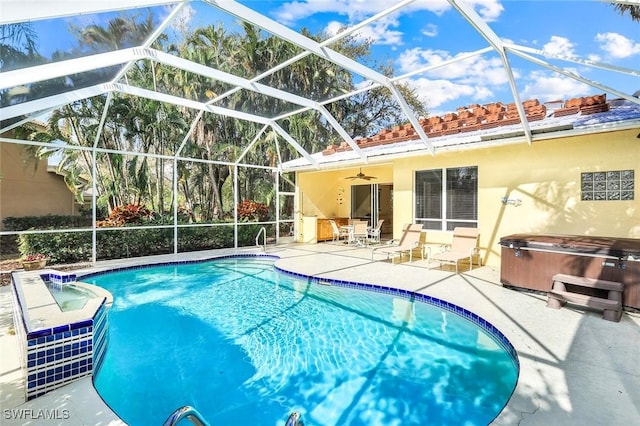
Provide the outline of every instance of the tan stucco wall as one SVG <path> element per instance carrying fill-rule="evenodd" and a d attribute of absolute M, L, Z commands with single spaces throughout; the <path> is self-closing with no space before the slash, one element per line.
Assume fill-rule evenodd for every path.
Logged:
<path fill-rule="evenodd" d="M 395 160 L 390 166 L 385 166 L 384 171 L 391 171 L 394 188 L 394 237 L 399 238 L 403 224 L 413 222 L 413 180 L 415 170 L 468 166 L 478 166 L 478 221 L 480 232 L 480 244 L 484 263 L 496 267 L 500 265 L 500 238 L 513 233 L 549 233 L 640 238 L 640 141 L 636 130 L 623 131 L 535 142 L 531 145 L 525 143 Z M 631 201 L 581 201 L 580 182 L 582 172 L 625 170 L 635 170 L 635 199 Z M 347 186 L 341 176 L 351 175 L 351 171 L 300 173 L 299 181 L 304 193 L 306 206 L 313 206 L 314 212 L 328 215 L 332 210 L 324 204 L 335 204 L 336 185 Z M 504 197 L 521 199 L 521 206 L 505 205 L 500 200 Z M 339 215 L 349 215 L 348 192 Z M 371 166 L 366 166 L 367 173 L 374 174 Z M 313 186 L 307 182 L 313 176 Z"/>
<path fill-rule="evenodd" d="M 79 207 L 73 195 L 67 187 L 62 176 L 47 171 L 47 160 L 40 160 L 36 169 L 33 163 L 25 164 L 22 145 L 0 142 L 0 228 L 5 217 L 35 216 L 51 214 L 69 215 L 78 214 Z"/>
<path fill-rule="evenodd" d="M 351 186 L 366 183 L 376 183 L 381 184 L 393 182 L 393 169 L 391 164 L 380 164 L 376 165 L 367 165 L 361 168 L 364 174 L 377 177 L 375 180 L 367 181 L 345 179 L 356 174 L 360 171 L 359 167 L 338 170 L 305 172 L 298 175 L 298 196 L 300 213 L 305 216 L 316 216 L 320 218 L 349 217 L 351 200 Z"/>

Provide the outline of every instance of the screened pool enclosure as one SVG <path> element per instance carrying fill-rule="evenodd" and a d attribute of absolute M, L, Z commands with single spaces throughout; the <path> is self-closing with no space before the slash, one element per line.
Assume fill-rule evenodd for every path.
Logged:
<path fill-rule="evenodd" d="M 86 212 L 86 223 L 26 230 L 2 231 L 1 235 L 37 235 L 59 239 L 59 247 L 84 245 L 88 261 L 123 255 L 130 256 L 253 245 L 264 238 L 271 243 L 295 240 L 298 207 L 296 172 L 339 166 L 319 163 L 314 155 L 329 145 L 346 143 L 359 159 L 343 165 L 352 167 L 372 162 L 357 141 L 391 125 L 410 123 L 427 150 L 435 156 L 439 152 L 418 122 L 431 108 L 425 82 L 463 79 L 453 71 L 474 62 L 492 65 L 490 72 L 498 72 L 509 100 L 517 105 L 522 129 L 529 144 L 532 138 L 522 105 L 529 88 L 518 80 L 524 67 L 537 67 L 539 73 L 589 87 L 636 104 L 640 102 L 629 89 L 640 73 L 638 69 L 592 57 L 586 57 L 519 44 L 515 33 L 499 33 L 487 5 L 468 1 L 428 2 L 407 0 L 348 15 L 331 30 L 316 31 L 287 22 L 279 23 L 259 2 L 215 0 L 174 1 L 152 0 L 69 1 L 1 0 L 0 143 L 20 145 L 28 151 L 50 159 Z M 465 49 L 401 72 L 385 64 L 400 58 L 373 58 L 373 53 L 390 41 L 372 36 L 380 25 L 410 14 L 427 13 L 435 23 L 444 14 L 458 22 L 459 31 L 434 35 L 434 45 L 456 37 L 465 37 Z M 304 159 L 304 165 L 291 168 L 282 165 L 293 159 Z M 554 1 L 535 5 L 553 10 Z M 509 2 L 494 4 L 508 11 Z"/>

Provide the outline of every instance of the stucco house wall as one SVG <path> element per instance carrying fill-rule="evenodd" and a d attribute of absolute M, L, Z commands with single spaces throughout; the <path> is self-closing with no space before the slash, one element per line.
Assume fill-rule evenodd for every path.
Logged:
<path fill-rule="evenodd" d="M 23 151 L 24 147 L 18 144 L 2 142 L 0 146 L 0 227 L 4 228 L 2 222 L 6 217 L 36 216 L 49 214 L 60 215 L 75 215 L 80 213 L 80 206 L 73 195 L 67 187 L 62 176 L 48 170 L 46 159 L 39 160 L 36 168 L 33 162 L 25 162 L 25 157 Z"/>
<path fill-rule="evenodd" d="M 393 182 L 394 221 L 393 232 L 395 238 L 399 238 L 404 224 L 414 222 L 414 176 L 416 170 L 469 166 L 478 166 L 478 222 L 481 252 L 484 264 L 496 267 L 500 266 L 500 238 L 515 233 L 545 233 L 640 238 L 640 142 L 637 129 L 550 139 L 526 144 L 496 145 L 478 149 L 470 149 L 396 159 L 381 165 L 366 165 L 367 174 L 379 176 L 375 183 Z M 300 212 L 321 217 L 349 216 L 350 196 L 349 186 L 358 182 L 344 180 L 345 176 L 353 175 L 357 168 L 331 171 L 298 172 Z M 635 170 L 634 201 L 581 201 L 581 172 L 631 170 Z M 520 206 L 502 203 L 503 197 L 521 200 Z M 340 188 L 344 188 L 343 203 L 337 206 L 335 199 Z"/>

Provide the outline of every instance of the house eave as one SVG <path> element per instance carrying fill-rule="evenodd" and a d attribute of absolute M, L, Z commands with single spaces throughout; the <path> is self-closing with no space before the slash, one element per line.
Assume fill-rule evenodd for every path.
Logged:
<path fill-rule="evenodd" d="M 498 133 L 482 133 L 448 136 L 432 139 L 435 150 L 434 154 L 477 150 L 493 147 L 527 143 L 527 139 L 521 127 L 516 124 L 503 129 Z M 640 128 L 640 117 L 622 121 L 589 124 L 588 122 L 579 124 L 560 121 L 550 126 L 532 127 L 532 144 L 541 141 L 621 131 Z M 396 143 L 392 145 L 373 147 L 363 149 L 367 156 L 367 164 L 378 164 L 395 160 L 427 155 L 432 155 L 419 140 L 411 140 Z M 281 165 L 282 172 L 305 171 L 314 171 L 328 169 L 336 169 L 363 165 L 364 163 L 356 154 L 350 151 L 347 151 L 325 156 L 321 153 L 313 154 L 317 161 L 317 165 L 305 164 L 298 164 L 296 159 Z M 399 152 L 389 152 L 394 149 Z"/>

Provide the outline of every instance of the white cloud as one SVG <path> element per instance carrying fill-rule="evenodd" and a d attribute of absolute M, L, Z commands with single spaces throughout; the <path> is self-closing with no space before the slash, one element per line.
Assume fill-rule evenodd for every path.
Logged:
<path fill-rule="evenodd" d="M 600 44 L 600 48 L 606 52 L 610 56 L 614 58 L 626 58 L 640 53 L 640 43 L 636 43 L 632 40 L 620 34 L 610 32 L 606 33 L 598 33 L 594 39 Z"/>
<path fill-rule="evenodd" d="M 353 33 L 354 37 L 369 40 L 373 40 L 378 45 L 402 45 L 402 40 L 403 32 L 392 29 L 399 26 L 399 24 L 396 20 L 385 19 L 385 20 L 373 23 L 360 29 L 357 32 Z M 331 29 L 336 29 L 335 24 L 339 24 L 334 22 L 334 27 Z M 331 28 L 326 28 L 328 32 Z"/>
<path fill-rule="evenodd" d="M 476 88 L 470 85 L 458 84 L 449 80 L 441 79 L 435 80 L 423 78 L 418 78 L 407 82 L 411 87 L 415 88 L 421 101 L 424 103 L 432 114 L 436 113 L 436 109 L 440 106 L 448 102 L 464 97 L 474 96 L 477 92 Z"/>
<path fill-rule="evenodd" d="M 549 42 L 545 43 L 543 47 L 543 51 L 553 55 L 564 56 L 575 56 L 574 48 L 574 44 L 568 39 L 564 37 L 556 36 L 552 36 Z"/>
<path fill-rule="evenodd" d="M 595 54 L 589 54 L 588 56 L 587 54 L 587 59 L 594 62 L 598 62 L 602 61 L 602 59 L 599 55 Z"/>
<path fill-rule="evenodd" d="M 430 109 L 436 108 L 444 103 L 454 101 L 459 98 L 470 97 L 476 102 L 492 101 L 496 90 L 503 90 L 508 81 L 501 60 L 496 57 L 487 57 L 478 56 L 452 63 L 430 71 L 415 79 L 407 80 L 407 83 L 417 88 L 422 99 L 427 102 Z M 448 52 L 439 50 L 427 50 L 416 48 L 407 50 L 399 55 L 397 63 L 400 74 L 408 73 L 425 67 L 438 65 L 453 58 Z M 519 77 L 518 72 L 514 70 L 514 76 Z"/>
<path fill-rule="evenodd" d="M 499 0 L 466 0 L 482 18 L 489 22 L 494 21 L 499 18 L 504 10 L 504 8 Z"/>
<path fill-rule="evenodd" d="M 421 33 L 422 34 L 428 37 L 436 37 L 438 34 L 438 26 L 430 23 L 431 24 L 427 24 L 422 28 Z"/>
<path fill-rule="evenodd" d="M 542 102 L 564 99 L 567 99 L 591 94 L 593 90 L 590 86 L 568 77 L 561 76 L 542 71 L 534 71 L 526 76 L 526 83 L 520 95 L 523 100 L 538 98 Z"/>
<path fill-rule="evenodd" d="M 349 23 L 357 22 L 388 8 L 389 4 L 387 0 L 309 0 L 301 1 L 285 2 L 279 7 L 272 11 L 273 16 L 280 22 L 290 24 L 318 13 L 334 13 L 348 17 Z"/>
<path fill-rule="evenodd" d="M 363 20 L 391 7 L 388 0 L 299 0 L 284 3 L 279 7 L 271 11 L 276 20 L 287 25 L 295 25 L 295 23 L 308 17 L 320 13 L 333 13 L 348 17 L 343 25 L 349 25 Z M 386 44 L 400 44 L 401 32 L 390 30 L 383 27 L 398 27 L 397 21 L 388 16 L 372 25 L 371 29 L 365 30 L 374 35 L 374 40 L 379 40 Z M 427 10 L 437 15 L 441 15 L 452 7 L 446 0 L 419 0 L 405 6 L 393 15 L 397 18 L 401 14 L 409 14 L 421 10 Z M 481 17 L 488 21 L 495 21 L 504 10 L 499 0 L 468 0 L 471 5 Z M 428 24 L 423 30 L 423 34 L 431 37 L 437 34 L 437 27 Z"/>
<path fill-rule="evenodd" d="M 475 84 L 486 85 L 499 85 L 507 82 L 506 74 L 500 59 L 496 57 L 475 56 L 467 59 L 461 60 L 433 70 L 428 72 L 429 76 L 435 78 L 457 79 Z M 456 58 L 445 51 L 437 50 L 414 48 L 406 51 L 400 54 L 397 61 L 399 73 L 404 74 L 429 66 L 435 66 L 449 60 Z"/>

